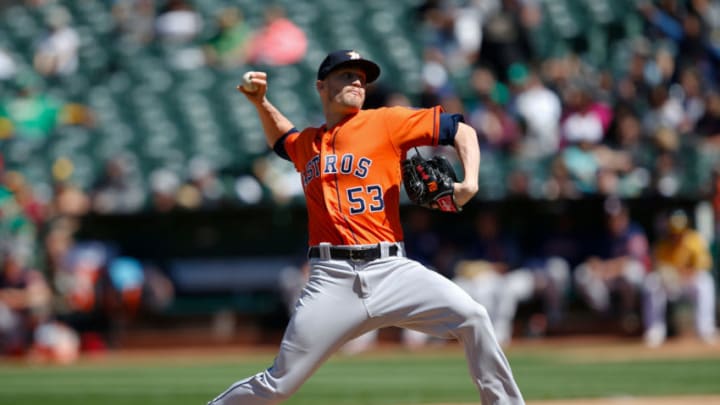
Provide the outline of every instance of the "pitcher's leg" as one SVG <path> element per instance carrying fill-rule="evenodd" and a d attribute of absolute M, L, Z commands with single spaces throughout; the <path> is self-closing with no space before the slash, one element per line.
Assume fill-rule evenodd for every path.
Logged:
<path fill-rule="evenodd" d="M 483 404 L 524 404 L 523 398 L 512 374 L 510 366 L 498 342 L 495 338 L 488 314 L 481 305 L 473 303 L 463 303 L 457 302 L 455 308 L 465 321 L 456 325 L 449 324 L 449 333 L 457 337 L 463 344 L 469 369 L 472 376 L 479 390 Z"/>
<path fill-rule="evenodd" d="M 387 274 L 382 279 L 382 284 L 376 289 L 368 304 L 372 312 L 383 318 L 387 324 L 407 327 L 439 337 L 456 337 L 463 343 L 471 375 L 479 391 L 483 404 L 524 404 L 523 398 L 513 376 L 508 362 L 495 336 L 488 312 L 455 283 L 413 261 L 399 258 L 386 268 L 377 272 Z"/>
<path fill-rule="evenodd" d="M 283 338 L 278 355 L 270 368 L 251 377 L 238 381 L 212 401 L 208 405 L 267 405 L 278 404 L 294 393 L 328 357 L 350 338 L 355 336 L 367 320 L 367 313 L 362 301 L 353 290 L 355 275 L 352 271 L 339 268 L 314 270 L 303 292 Z"/>

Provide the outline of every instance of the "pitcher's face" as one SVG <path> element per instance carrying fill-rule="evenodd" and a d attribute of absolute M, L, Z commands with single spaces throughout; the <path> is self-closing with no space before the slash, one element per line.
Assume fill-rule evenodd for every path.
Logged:
<path fill-rule="evenodd" d="M 344 110 L 350 112 L 355 112 L 360 110 L 364 102 L 365 97 L 366 81 L 365 73 L 361 69 L 353 68 L 343 68 L 331 73 L 322 81 L 318 81 L 317 88 L 323 103 L 333 109 Z"/>

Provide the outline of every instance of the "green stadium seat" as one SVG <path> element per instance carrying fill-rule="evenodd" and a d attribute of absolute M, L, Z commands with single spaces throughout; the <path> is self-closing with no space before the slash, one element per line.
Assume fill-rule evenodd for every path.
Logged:
<path fill-rule="evenodd" d="M 505 163 L 499 153 L 492 151 L 484 151 L 481 161 L 479 180 L 479 196 L 484 199 L 493 200 L 497 200 L 503 198 L 506 193 L 505 187 L 506 173 L 504 166 Z"/>
<path fill-rule="evenodd" d="M 40 18 L 32 13 L 25 7 L 18 5 L 13 5 L 4 10 L 1 29 L 8 35 L 8 37 L 25 61 L 31 64 L 35 48 L 36 40 L 41 37 L 44 31 L 44 26 Z"/>
<path fill-rule="evenodd" d="M 102 0 L 61 2 L 71 12 L 74 26 L 82 37 L 79 72 L 47 88 L 60 98 L 87 103 L 93 110 L 98 124 L 84 134 L 73 129 L 62 129 L 57 140 L 36 144 L 11 140 L 2 142 L 3 151 L 12 150 L 9 164 L 22 165 L 38 156 L 45 158 L 46 165 L 32 164 L 35 178 L 42 169 L 48 179 L 51 158 L 63 153 L 79 161 L 78 178 L 83 182 L 97 165 L 119 151 L 136 156 L 140 170 L 146 174 L 156 167 L 170 167 L 182 170 L 188 159 L 198 155 L 235 170 L 250 170 L 254 158 L 266 154 L 268 150 L 262 128 L 253 108 L 234 89 L 243 70 L 266 69 L 271 77 L 270 97 L 297 127 L 318 125 L 324 120 L 313 83 L 318 61 L 332 48 L 354 48 L 383 65 L 382 82 L 411 96 L 419 92 L 422 44 L 416 36 L 417 22 L 412 13 L 424 0 L 367 0 L 359 3 L 348 0 L 279 0 L 275 3 L 285 8 L 288 17 L 305 30 L 309 41 L 305 58 L 296 65 L 279 67 L 246 66 L 225 70 L 202 67 L 183 71 L 173 66 L 170 57 L 180 49 L 177 45 L 153 43 L 143 46 L 112 37 L 113 23 L 110 2 Z M 541 0 L 544 20 L 530 36 L 535 58 L 544 58 L 575 51 L 593 65 L 610 68 L 615 74 L 626 67 L 630 52 L 630 40 L 643 32 L 643 22 L 632 0 Z M 33 43 L 43 34 L 45 6 L 36 8 L 10 4 L 0 16 L 0 43 L 19 57 L 21 70 L 32 70 Z M 481 180 L 481 197 L 495 199 L 504 197 L 508 171 L 519 167 L 532 172 L 540 179 L 546 175 L 545 162 L 506 162 L 501 154 L 483 153 Z M 241 9 L 249 26 L 260 27 L 268 3 L 254 0 L 191 0 L 192 4 L 205 20 L 204 38 L 213 30 L 215 13 L 229 4 Z M 706 182 L 710 167 L 717 162 L 714 156 L 700 153 L 688 168 L 687 191 Z M 468 72 L 459 72 L 452 77 L 459 89 L 467 89 Z M 462 1 L 454 0 L 453 5 L 463 5 Z"/>
<path fill-rule="evenodd" d="M 593 24 L 604 25 L 608 24 L 615 20 L 617 16 L 613 9 L 613 5 L 610 0 L 584 0 L 580 2 L 586 9 L 590 20 Z"/>
<path fill-rule="evenodd" d="M 568 1 L 564 0 L 546 0 L 543 2 L 545 13 L 551 26 L 555 33 L 560 37 L 566 39 L 577 37 L 581 32 L 581 29 L 575 15 L 571 14 L 571 7 Z"/>
<path fill-rule="evenodd" d="M 103 123 L 98 130 L 97 135 L 92 147 L 92 156 L 101 161 L 105 161 L 119 153 L 134 153 L 133 142 L 135 138 L 135 133 L 130 126 L 120 121 L 116 121 L 111 123 Z"/>
<path fill-rule="evenodd" d="M 75 7 L 72 11 L 75 18 L 88 25 L 93 32 L 95 36 L 106 37 L 111 34 L 115 26 L 114 19 L 109 8 L 104 1 L 96 0 L 84 0 L 68 3 L 74 3 Z"/>

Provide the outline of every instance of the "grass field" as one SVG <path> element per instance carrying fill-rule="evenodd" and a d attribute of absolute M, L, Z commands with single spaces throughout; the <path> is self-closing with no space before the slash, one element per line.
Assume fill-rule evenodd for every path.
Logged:
<path fill-rule="evenodd" d="M 246 350 L 210 351 L 178 351 L 154 353 L 114 353 L 99 359 L 89 359 L 70 366 L 52 366 L 0 363 L 0 404 L 45 405 L 177 405 L 204 404 L 234 381 L 264 368 L 272 361 L 272 351 L 250 352 Z M 529 402 L 545 399 L 720 394 L 720 349 L 650 351 L 637 344 L 577 344 L 515 346 L 507 351 L 518 383 Z M 410 353 L 398 348 L 386 349 L 354 357 L 334 357 L 317 372 L 287 404 L 292 405 L 402 405 L 432 403 L 478 403 L 478 396 L 468 376 L 462 352 L 457 346 L 429 349 L 419 353 Z"/>

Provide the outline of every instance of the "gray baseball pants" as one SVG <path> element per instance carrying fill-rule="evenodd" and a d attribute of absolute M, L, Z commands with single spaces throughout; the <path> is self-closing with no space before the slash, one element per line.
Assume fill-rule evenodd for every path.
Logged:
<path fill-rule="evenodd" d="M 405 327 L 440 337 L 456 338 L 463 344 L 472 379 L 478 389 L 483 404 L 524 405 L 524 400 L 514 379 L 508 362 L 495 337 L 487 311 L 453 282 L 415 261 L 399 256 L 390 256 L 366 262 L 347 260 L 311 259 L 311 273 L 281 342 L 279 352 L 272 366 L 264 371 L 235 383 L 208 405 L 264 405 L 277 404 L 287 399 L 335 352 L 347 341 L 374 329 L 391 326 Z"/>

